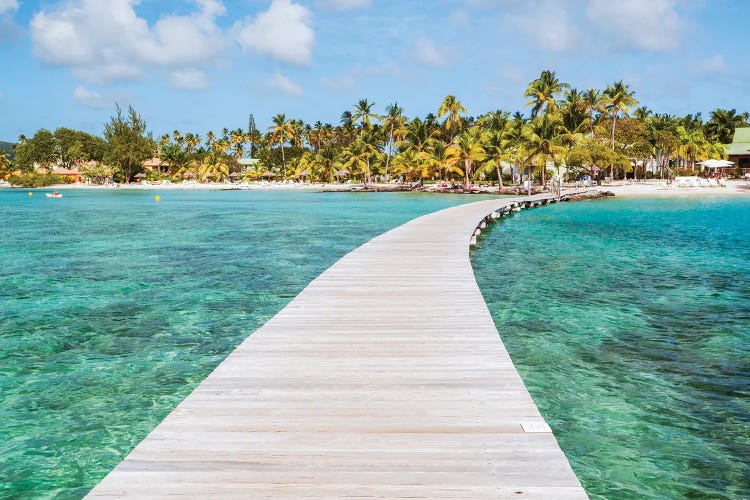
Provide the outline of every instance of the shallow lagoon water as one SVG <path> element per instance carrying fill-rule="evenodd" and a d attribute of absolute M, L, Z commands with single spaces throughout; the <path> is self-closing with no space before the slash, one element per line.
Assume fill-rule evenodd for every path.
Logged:
<path fill-rule="evenodd" d="M 63 199 L 46 199 L 43 192 L 4 190 L 0 192 L 0 259 L 0 497 L 39 497 L 80 498 L 108 472 L 237 345 L 290 301 L 314 278 L 348 252 L 377 235 L 420 215 L 479 198 L 396 193 L 366 194 L 293 192 L 119 191 L 65 190 Z"/>
<path fill-rule="evenodd" d="M 704 198 L 696 199 L 617 199 L 556 205 L 523 212 L 503 220 L 484 235 L 472 257 L 477 279 L 506 347 L 530 391 L 591 498 L 750 498 L 750 232 L 750 200 L 743 198 Z"/>
<path fill-rule="evenodd" d="M 80 498 L 119 461 L 240 342 L 291 300 L 304 286 L 343 255 L 378 234 L 422 214 L 481 198 L 400 194 L 168 191 L 157 204 L 153 192 L 66 191 L 63 200 L 46 200 L 40 192 L 0 191 L 0 259 L 0 497 Z M 550 206 L 514 215 L 486 231 L 472 257 L 477 277 L 509 352 L 589 494 L 595 498 L 689 497 L 734 498 L 750 497 L 749 329 L 750 319 L 750 202 L 742 199 L 610 200 Z"/>

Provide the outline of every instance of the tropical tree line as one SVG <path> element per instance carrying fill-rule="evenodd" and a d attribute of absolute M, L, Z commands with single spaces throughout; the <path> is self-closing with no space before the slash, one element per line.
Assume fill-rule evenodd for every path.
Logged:
<path fill-rule="evenodd" d="M 49 164 L 70 165 L 96 160 L 89 168 L 88 177 L 130 182 L 140 173 L 154 179 L 211 181 L 268 179 L 328 182 L 354 180 L 365 183 L 377 180 L 476 182 L 518 183 L 529 178 L 544 184 L 550 176 L 564 175 L 569 179 L 585 174 L 598 178 L 646 178 L 646 164 L 662 178 L 696 170 L 699 160 L 725 158 L 725 145 L 731 142 L 736 127 L 750 126 L 750 115 L 733 110 L 715 109 L 705 122 L 700 113 L 677 116 L 653 111 L 639 104 L 634 91 L 620 80 L 602 89 L 579 89 L 559 80 L 555 72 L 546 70 L 526 87 L 524 94 L 527 100 L 524 112 L 493 111 L 473 117 L 455 96 L 446 96 L 433 114 L 409 118 L 397 103 L 387 105 L 381 114 L 373 103 L 364 98 L 342 113 L 338 124 L 308 123 L 279 113 L 265 130 L 256 129 L 252 116 L 247 129 L 209 131 L 205 135 L 177 130 L 154 139 L 147 130 L 145 121 L 131 108 L 125 113 L 119 108 L 104 129 L 104 139 L 71 129 L 40 130 L 31 138 L 20 137 L 12 164 L 7 155 L 0 157 L 0 177 L 15 169 L 25 173 Z M 160 159 L 159 165 L 144 174 L 143 161 L 155 156 Z M 258 161 L 239 162 L 249 156 Z"/>

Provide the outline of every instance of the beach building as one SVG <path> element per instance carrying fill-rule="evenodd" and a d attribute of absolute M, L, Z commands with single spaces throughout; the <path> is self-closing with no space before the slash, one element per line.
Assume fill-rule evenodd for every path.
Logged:
<path fill-rule="evenodd" d="M 259 159 L 255 158 L 242 158 L 238 159 L 238 165 L 240 165 L 243 175 L 253 168 L 256 168 L 256 166 L 259 162 Z"/>
<path fill-rule="evenodd" d="M 737 128 L 734 135 L 733 142 L 728 145 L 727 153 L 728 155 L 728 160 L 732 162 L 742 170 L 742 174 L 750 173 L 750 128 Z"/>
<path fill-rule="evenodd" d="M 78 166 L 71 167 L 73 168 L 58 167 L 54 168 L 52 172 L 54 174 L 65 178 L 71 182 L 81 182 L 81 176 Z"/>
<path fill-rule="evenodd" d="M 152 158 L 144 161 L 141 165 L 145 170 L 152 171 L 166 172 L 169 168 L 169 163 L 164 161 L 157 157 Z"/>

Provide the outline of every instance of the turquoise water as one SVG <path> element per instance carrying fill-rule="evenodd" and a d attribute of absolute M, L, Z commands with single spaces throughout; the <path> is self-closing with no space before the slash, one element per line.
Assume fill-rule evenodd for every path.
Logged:
<path fill-rule="evenodd" d="M 0 190 L 0 469 L 0 497 L 37 497 L 80 498 L 117 464 L 177 403 L 193 389 L 234 347 L 288 303 L 309 282 L 346 253 L 375 236 L 417 216 L 479 197 L 391 194 L 168 191 L 157 204 L 151 191 L 64 191 L 64 199 L 46 199 L 40 190 L 30 198 L 25 191 Z"/>
<path fill-rule="evenodd" d="M 750 207 L 750 199 L 708 198 L 704 199 L 605 200 L 557 205 L 522 212 L 500 222 L 484 235 L 472 258 L 477 278 L 503 340 L 533 396 L 591 498 L 750 498 Z"/>

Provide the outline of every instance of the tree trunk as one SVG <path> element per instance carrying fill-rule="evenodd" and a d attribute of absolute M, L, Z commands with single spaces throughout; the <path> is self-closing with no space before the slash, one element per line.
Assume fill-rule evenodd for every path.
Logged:
<path fill-rule="evenodd" d="M 465 172 L 466 186 L 470 185 L 469 184 L 469 172 L 471 163 L 470 160 L 465 160 Z"/>
<path fill-rule="evenodd" d="M 498 163 L 497 162 L 496 167 L 498 178 L 499 184 L 499 188 L 503 188 L 502 171 L 502 169 L 500 163 Z"/>
<path fill-rule="evenodd" d="M 529 165 L 528 170 L 528 196 L 531 196 L 532 192 L 532 188 L 531 190 L 532 184 L 532 170 L 531 165 Z"/>
<path fill-rule="evenodd" d="M 282 160 L 283 175 L 283 179 L 286 180 L 286 169 L 285 162 L 284 147 L 284 143 L 282 142 L 281 144 Z"/>
<path fill-rule="evenodd" d="M 613 121 L 612 130 L 611 141 L 612 151 L 616 150 L 615 149 L 615 129 L 616 125 L 617 113 L 613 113 Z M 614 165 L 611 165 L 610 172 L 611 181 L 609 182 L 614 182 Z"/>

